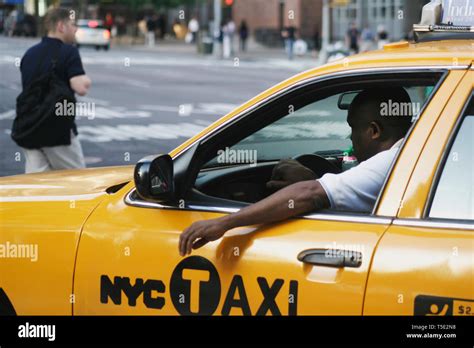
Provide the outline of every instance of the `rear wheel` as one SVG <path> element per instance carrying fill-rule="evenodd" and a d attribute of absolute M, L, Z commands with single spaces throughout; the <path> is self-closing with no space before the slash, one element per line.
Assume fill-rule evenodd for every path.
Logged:
<path fill-rule="evenodd" d="M 97 45 L 96 47 L 95 45 L 95 50 L 97 50 L 97 52 L 100 48 L 101 47 Z"/>
<path fill-rule="evenodd" d="M 103 48 L 105 51 L 108 51 L 110 47 L 110 45 L 104 45 Z"/>

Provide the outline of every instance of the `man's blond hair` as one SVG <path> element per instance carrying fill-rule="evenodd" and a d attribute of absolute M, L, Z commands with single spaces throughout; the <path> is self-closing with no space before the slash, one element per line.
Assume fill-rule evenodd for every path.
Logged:
<path fill-rule="evenodd" d="M 44 18 L 44 22 L 45 28 L 47 32 L 52 32 L 56 31 L 56 27 L 58 23 L 62 21 L 65 22 L 72 19 L 71 16 L 71 10 L 66 8 L 53 8 L 47 12 Z"/>

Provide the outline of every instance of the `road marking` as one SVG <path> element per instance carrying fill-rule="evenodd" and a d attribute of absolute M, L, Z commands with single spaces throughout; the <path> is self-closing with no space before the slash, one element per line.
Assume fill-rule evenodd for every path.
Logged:
<path fill-rule="evenodd" d="M 81 96 L 77 97 L 77 100 L 81 102 L 94 103 L 97 105 L 104 106 L 109 106 L 110 104 L 110 102 L 105 100 L 86 96 L 80 97 Z"/>
<path fill-rule="evenodd" d="M 9 110 L 5 112 L 1 113 L 0 114 L 0 120 L 12 119 L 14 118 L 16 114 L 16 110 L 14 108 L 13 110 Z"/>
<path fill-rule="evenodd" d="M 139 106 L 140 109 L 145 110 L 157 111 L 174 112 L 184 116 L 184 113 L 187 117 L 192 114 L 201 114 L 223 116 L 239 106 L 237 104 L 215 103 L 200 103 L 196 104 L 184 104 L 176 106 L 172 106 L 158 105 L 154 104 L 150 105 L 147 104 Z M 180 113 L 180 106 L 185 112 Z"/>
<path fill-rule="evenodd" d="M 100 157 L 85 157 L 84 159 L 86 164 L 94 164 L 102 162 L 104 160 Z"/>
<path fill-rule="evenodd" d="M 116 141 L 129 141 L 136 140 L 140 141 L 155 140 L 166 140 L 182 138 L 188 138 L 193 136 L 200 132 L 205 127 L 200 125 L 192 123 L 185 123 L 182 122 L 174 124 L 159 124 L 137 125 L 125 124 L 113 126 L 83 126 L 79 127 L 79 137 L 81 141 L 101 143 Z"/>
<path fill-rule="evenodd" d="M 128 79 L 124 79 L 125 83 L 132 86 L 142 88 L 147 88 L 147 89 L 151 87 L 151 84 L 148 83 L 143 81 L 134 80 Z"/>
<path fill-rule="evenodd" d="M 222 60 L 211 58 L 198 57 L 192 58 L 169 58 L 153 56 L 147 57 L 140 56 L 138 57 L 130 57 L 130 66 L 195 66 L 218 68 L 224 68 L 235 69 L 234 60 Z M 301 71 L 313 68 L 317 66 L 317 62 L 309 59 L 300 61 L 294 60 L 293 62 L 283 58 L 269 58 L 264 60 L 254 61 L 248 61 L 241 59 L 239 63 L 239 68 L 262 69 L 283 69 L 297 71 Z M 96 65 L 119 66 L 124 66 L 123 57 L 109 56 L 94 56 L 82 55 L 82 61 L 84 65 Z M 10 55 L 5 55 L 0 58 L 0 64 L 13 64 L 17 57 Z"/>
<path fill-rule="evenodd" d="M 158 111 L 172 113 L 183 117 L 187 117 L 196 114 L 219 116 L 223 116 L 239 106 L 235 104 L 217 103 L 182 104 L 177 106 L 161 105 L 156 104 L 150 105 L 146 104 L 137 106 L 139 110 L 131 109 L 121 106 L 115 106 L 111 107 L 109 102 L 103 100 L 83 97 L 84 98 L 78 98 L 78 102 L 96 103 L 94 116 L 86 115 L 81 118 L 96 119 L 104 119 L 147 118 L 152 117 L 152 111 Z M 16 114 L 16 110 L 14 109 L 0 113 L 0 120 L 13 119 Z"/>

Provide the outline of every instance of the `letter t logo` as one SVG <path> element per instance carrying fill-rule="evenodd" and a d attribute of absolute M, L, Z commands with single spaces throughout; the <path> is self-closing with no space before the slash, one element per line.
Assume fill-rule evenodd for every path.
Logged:
<path fill-rule="evenodd" d="M 195 313 L 199 313 L 199 309 L 200 289 L 201 282 L 210 282 L 210 272 L 206 270 L 184 269 L 182 275 L 183 280 L 190 280 L 191 284 L 190 294 L 191 298 L 190 305 L 190 312 Z"/>

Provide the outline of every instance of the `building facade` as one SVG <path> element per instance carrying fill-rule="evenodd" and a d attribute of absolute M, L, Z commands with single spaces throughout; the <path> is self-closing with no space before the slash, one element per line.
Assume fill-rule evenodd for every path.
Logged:
<path fill-rule="evenodd" d="M 246 21 L 252 34 L 254 34 L 258 41 L 272 45 L 277 44 L 281 42 L 280 33 L 284 27 L 294 26 L 297 30 L 297 35 L 302 38 L 309 40 L 317 33 L 321 31 L 322 0 L 234 0 L 232 7 L 232 16 L 234 21 L 239 25 L 243 19 Z"/>
<path fill-rule="evenodd" d="M 353 22 L 360 29 L 368 27 L 375 33 L 379 26 L 383 26 L 388 33 L 390 41 L 396 41 L 404 38 L 411 32 L 413 24 L 420 22 L 422 7 L 430 0 L 349 0 L 347 6 L 336 6 L 332 8 L 331 34 L 332 40 L 343 40 L 348 29 Z"/>
<path fill-rule="evenodd" d="M 300 37 L 311 42 L 316 33 L 321 33 L 323 0 L 234 0 L 232 7 L 232 15 L 237 24 L 243 19 L 246 20 L 252 33 L 256 36 L 257 40 L 271 45 L 282 27 L 291 25 L 297 28 Z M 339 1 L 340 4 L 347 4 L 337 6 L 332 4 L 333 0 L 328 0 L 331 4 L 331 30 L 330 37 L 331 41 L 343 40 L 350 25 L 354 22 L 360 30 L 368 26 L 375 33 L 379 26 L 383 26 L 389 35 L 389 40 L 394 41 L 402 39 L 410 32 L 414 23 L 418 23 L 421 17 L 421 8 L 430 0 L 355 0 Z"/>

